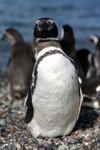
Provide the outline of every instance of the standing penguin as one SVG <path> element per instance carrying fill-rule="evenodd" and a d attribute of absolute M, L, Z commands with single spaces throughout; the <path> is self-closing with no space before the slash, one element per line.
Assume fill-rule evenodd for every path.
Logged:
<path fill-rule="evenodd" d="M 10 85 L 10 90 L 12 98 L 14 98 L 14 97 L 19 99 L 26 96 L 28 88 L 29 85 L 32 77 L 31 76 L 33 69 L 34 64 L 34 60 L 32 52 L 30 45 L 24 42 L 23 39 L 22 35 L 16 30 L 12 28 L 9 28 L 4 31 L 3 36 L 1 40 L 6 40 L 10 42 L 11 43 L 10 56 L 7 69 L 8 80 Z"/>
<path fill-rule="evenodd" d="M 46 136 L 51 137 L 55 137 L 63 135 L 66 135 L 70 133 L 74 127 L 79 116 L 82 100 L 82 93 L 80 87 L 76 70 L 73 60 L 70 59 L 62 50 L 60 46 L 59 42 L 57 38 L 58 34 L 58 30 L 56 25 L 54 21 L 52 19 L 48 18 L 42 18 L 37 20 L 34 31 L 34 36 L 36 40 L 37 44 L 37 57 L 34 69 L 32 76 L 32 82 L 29 88 L 29 92 L 27 95 L 25 102 L 25 123 L 27 123 L 30 130 L 32 134 L 35 138 L 39 136 L 45 137 Z"/>
<path fill-rule="evenodd" d="M 78 75 L 80 78 L 82 83 L 82 80 L 84 80 L 84 76 L 85 78 L 84 73 L 84 72 L 82 67 L 78 59 L 77 54 L 76 45 L 76 41 L 74 36 L 74 32 L 71 26 L 67 25 L 63 25 L 61 29 L 61 37 L 60 44 L 62 48 L 62 49 L 65 53 L 66 54 L 74 60 L 77 66 L 78 70 Z"/>
<path fill-rule="evenodd" d="M 88 49 L 84 48 L 81 49 L 77 51 L 77 56 L 78 60 L 79 60 L 84 72 L 85 78 L 88 79 L 91 77 L 95 76 L 96 70 L 94 60 L 95 57 L 94 56 Z"/>
<path fill-rule="evenodd" d="M 88 79 L 85 80 L 81 85 L 82 90 L 83 94 L 83 101 L 82 106 L 88 107 L 91 108 L 100 109 L 100 75 L 98 76 L 92 77 Z"/>
<path fill-rule="evenodd" d="M 74 33 L 72 27 L 68 25 L 63 25 L 61 29 L 61 38 L 60 43 L 63 50 L 68 56 L 72 58 L 76 57 L 76 42 L 74 37 Z"/>
<path fill-rule="evenodd" d="M 88 38 L 92 41 L 91 42 L 95 45 L 95 53 L 94 51 L 95 59 L 95 64 L 96 72 L 96 76 L 100 75 L 100 37 L 96 35 L 93 35 Z"/>

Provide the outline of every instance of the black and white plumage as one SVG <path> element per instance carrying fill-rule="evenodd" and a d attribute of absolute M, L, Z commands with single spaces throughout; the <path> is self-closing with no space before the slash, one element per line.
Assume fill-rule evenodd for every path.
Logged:
<path fill-rule="evenodd" d="M 98 98 L 87 95 L 83 94 L 83 100 L 82 107 L 85 108 L 96 109 L 100 109 L 100 100 Z M 99 96 L 100 96 L 100 95 L 99 94 Z"/>
<path fill-rule="evenodd" d="M 37 57 L 37 51 L 36 53 L 37 47 L 36 40 L 34 38 L 31 43 L 32 52 L 33 52 L 34 57 L 35 61 Z"/>
<path fill-rule="evenodd" d="M 10 86 L 10 90 L 11 96 L 19 99 L 26 96 L 28 89 L 30 83 L 32 78 L 31 76 L 33 69 L 35 60 L 34 60 L 32 51 L 30 45 L 23 41 L 23 38 L 19 31 L 16 31 L 18 30 L 11 28 L 9 28 L 4 31 L 2 39 L 1 39 L 2 41 L 5 40 L 9 41 L 11 43 L 10 54 L 8 64 L 7 71 L 8 79 Z"/>
<path fill-rule="evenodd" d="M 87 49 L 85 48 L 83 48 L 77 51 L 77 57 L 83 69 L 86 80 L 87 79 L 91 78 L 91 77 L 95 76 L 96 71 L 95 64 L 94 59 L 95 61 L 95 56 Z"/>
<path fill-rule="evenodd" d="M 96 72 L 96 76 L 100 75 L 100 37 L 96 35 L 91 35 L 89 38 L 91 41 L 95 46 L 94 54 L 95 56 L 95 64 Z"/>
<path fill-rule="evenodd" d="M 48 18 L 40 18 L 36 23 L 34 31 L 34 35 L 37 43 L 37 57 L 34 69 L 32 76 L 32 84 L 30 85 L 29 92 L 27 95 L 25 102 L 25 122 L 27 123 L 30 130 L 32 134 L 35 138 L 39 136 L 43 136 L 54 137 L 64 135 L 66 135 L 70 133 L 74 127 L 79 116 L 82 100 L 82 93 L 80 87 L 76 70 L 73 60 L 70 59 L 62 50 L 59 43 L 58 38 L 57 40 L 58 32 L 57 27 L 55 23 L 52 19 Z"/>
<path fill-rule="evenodd" d="M 100 76 L 94 76 L 96 77 L 92 77 L 88 79 L 87 79 L 83 82 L 81 86 L 82 90 L 82 91 L 84 95 L 83 97 L 84 97 L 82 105 L 83 106 L 91 108 L 95 108 L 96 109 L 100 108 Z"/>
<path fill-rule="evenodd" d="M 77 55 L 76 42 L 74 35 L 74 32 L 71 26 L 69 25 L 63 25 L 61 29 L 61 37 L 60 44 L 62 49 L 65 53 L 66 54 L 74 60 L 77 66 L 78 70 L 78 75 L 80 78 L 82 83 L 82 79 L 83 80 L 85 76 L 84 77 L 84 72 L 80 62 L 78 59 Z"/>
<path fill-rule="evenodd" d="M 63 50 L 68 56 L 72 58 L 76 57 L 76 40 L 75 39 L 73 30 L 71 26 L 67 25 L 63 25 L 61 29 L 61 38 L 60 43 Z"/>

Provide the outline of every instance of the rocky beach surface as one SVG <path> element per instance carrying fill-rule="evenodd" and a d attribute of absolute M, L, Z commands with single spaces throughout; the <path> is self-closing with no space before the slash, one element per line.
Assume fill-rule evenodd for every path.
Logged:
<path fill-rule="evenodd" d="M 49 137 L 41 138 L 36 138 L 38 139 L 33 138 L 30 132 L 29 130 L 28 132 L 27 126 L 24 122 L 24 99 L 16 100 L 18 99 L 12 99 L 10 96 L 9 92 L 9 88 L 7 79 L 6 74 L 1 74 L 0 77 L 0 150 L 100 150 L 100 110 L 97 110 L 82 108 L 80 114 L 79 120 L 78 120 L 76 125 L 72 132 L 68 136 L 64 136 L 55 138 L 47 138 Z"/>

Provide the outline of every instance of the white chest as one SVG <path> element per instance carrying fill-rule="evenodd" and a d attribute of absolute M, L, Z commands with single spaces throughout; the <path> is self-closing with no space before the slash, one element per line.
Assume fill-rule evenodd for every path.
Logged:
<path fill-rule="evenodd" d="M 71 131 L 76 122 L 77 110 L 77 108 L 79 100 L 79 93 L 78 80 L 75 68 L 74 67 L 71 63 L 70 60 L 61 54 L 57 54 L 51 55 L 44 58 L 38 65 L 37 72 L 37 76 L 36 87 L 34 91 L 34 93 L 32 97 L 32 101 L 34 108 L 34 117 L 32 121 L 30 122 L 29 126 L 34 136 L 42 135 L 43 136 L 56 136 L 68 133 Z"/>

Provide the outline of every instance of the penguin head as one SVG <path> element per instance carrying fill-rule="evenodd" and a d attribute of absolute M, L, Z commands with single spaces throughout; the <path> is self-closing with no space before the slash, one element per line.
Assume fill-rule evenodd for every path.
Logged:
<path fill-rule="evenodd" d="M 10 28 L 6 29 L 3 33 L 3 37 L 2 35 L 1 41 L 7 40 L 8 41 L 12 44 L 15 44 L 16 42 L 23 41 L 23 38 L 21 34 L 16 30 L 12 28 Z"/>
<path fill-rule="evenodd" d="M 89 37 L 89 40 L 93 43 L 95 44 L 93 45 L 100 45 L 100 39 L 97 35 L 93 35 Z"/>
<path fill-rule="evenodd" d="M 41 18 L 37 20 L 36 23 L 34 30 L 34 37 L 37 38 L 45 39 L 48 38 L 57 38 L 58 34 L 58 29 L 55 23 L 52 19 L 48 18 Z"/>
<path fill-rule="evenodd" d="M 71 41 L 74 40 L 74 33 L 72 27 L 68 25 L 63 25 L 61 31 L 61 38 L 67 41 Z"/>

